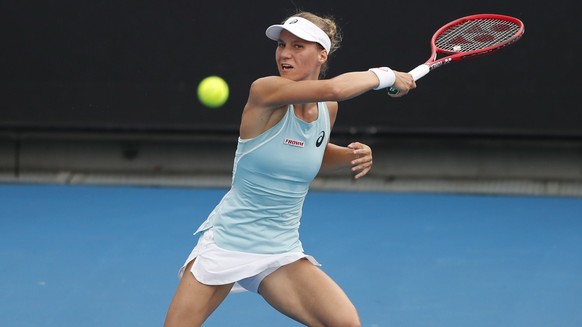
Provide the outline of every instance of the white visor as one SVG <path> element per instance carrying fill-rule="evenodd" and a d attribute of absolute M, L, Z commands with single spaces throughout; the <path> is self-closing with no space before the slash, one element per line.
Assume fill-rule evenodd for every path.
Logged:
<path fill-rule="evenodd" d="M 266 33 L 267 37 L 275 41 L 279 41 L 281 31 L 284 29 L 296 36 L 304 40 L 320 44 L 327 52 L 329 54 L 331 46 L 331 41 L 325 32 L 313 23 L 306 19 L 299 17 L 292 17 L 287 19 L 284 24 L 271 25 L 271 26 L 267 28 Z"/>

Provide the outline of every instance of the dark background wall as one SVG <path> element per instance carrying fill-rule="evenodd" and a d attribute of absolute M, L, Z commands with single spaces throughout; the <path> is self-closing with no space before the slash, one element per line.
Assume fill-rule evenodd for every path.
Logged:
<path fill-rule="evenodd" d="M 277 73 L 274 61 L 275 43 L 264 36 L 265 27 L 282 20 L 297 8 L 335 17 L 344 33 L 343 47 L 331 58 L 329 77 L 348 71 L 386 65 L 398 70 L 406 71 L 425 61 L 429 53 L 429 40 L 435 30 L 448 21 L 470 14 L 491 12 L 515 16 L 524 21 L 527 31 L 520 42 L 491 56 L 450 65 L 434 71 L 418 83 L 418 89 L 402 99 L 391 99 L 381 92 L 373 92 L 342 103 L 336 127 L 338 132 L 470 135 L 521 135 L 541 137 L 559 136 L 582 137 L 582 115 L 575 97 L 580 69 L 574 59 L 574 51 L 581 46 L 580 29 L 572 15 L 574 0 L 546 2 L 490 0 L 435 2 L 413 0 L 401 2 L 391 1 L 273 1 L 158 1 L 152 0 L 130 1 L 3 1 L 0 5 L 0 33 L 2 48 L 0 55 L 0 128 L 6 130 L 67 130 L 163 132 L 236 132 L 249 85 L 256 78 Z M 231 86 L 231 96 L 224 108 L 213 110 L 204 108 L 195 98 L 196 85 L 203 77 L 215 74 L 223 76 Z"/>

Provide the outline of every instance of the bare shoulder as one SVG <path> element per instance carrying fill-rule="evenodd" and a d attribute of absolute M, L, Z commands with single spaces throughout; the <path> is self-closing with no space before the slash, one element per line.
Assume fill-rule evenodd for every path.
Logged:
<path fill-rule="evenodd" d="M 339 106 L 337 101 L 327 101 L 326 103 L 329 113 L 330 117 L 330 121 L 332 128 L 334 124 L 337 116 Z"/>
<path fill-rule="evenodd" d="M 332 110 L 335 113 L 337 113 L 338 109 L 339 106 L 337 101 L 327 101 L 325 102 L 327 106 L 327 107 L 331 114 Z"/>
<path fill-rule="evenodd" d="M 286 80 L 278 76 L 268 76 L 266 77 L 262 77 L 257 79 L 251 84 L 248 96 L 247 102 L 244 109 L 245 112 L 250 111 L 259 111 L 270 110 L 275 109 L 276 106 L 268 102 L 267 99 L 272 92 L 279 87 Z"/>
<path fill-rule="evenodd" d="M 274 81 L 276 82 L 279 78 L 273 76 L 258 79 L 252 83 L 248 98 L 242 113 L 240 131 L 240 138 L 247 139 L 256 137 L 276 124 L 284 115 L 286 106 L 274 106 L 271 104 L 265 102 L 265 94 L 268 94 L 268 90 Z"/>
<path fill-rule="evenodd" d="M 278 76 L 265 76 L 267 77 L 262 77 L 255 80 L 251 85 L 249 93 L 249 97 L 253 97 L 262 96 L 263 94 L 271 92 L 274 89 L 281 87 L 286 82 L 290 81 L 286 79 Z"/>

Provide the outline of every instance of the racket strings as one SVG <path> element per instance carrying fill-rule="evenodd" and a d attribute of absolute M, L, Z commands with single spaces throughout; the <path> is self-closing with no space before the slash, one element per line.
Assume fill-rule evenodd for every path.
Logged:
<path fill-rule="evenodd" d="M 509 21 L 496 19 L 476 19 L 467 21 L 457 25 L 452 26 L 440 34 L 435 41 L 435 45 L 442 50 L 449 52 L 466 52 L 483 49 L 496 46 L 507 42 L 516 37 L 521 27 L 517 24 Z"/>

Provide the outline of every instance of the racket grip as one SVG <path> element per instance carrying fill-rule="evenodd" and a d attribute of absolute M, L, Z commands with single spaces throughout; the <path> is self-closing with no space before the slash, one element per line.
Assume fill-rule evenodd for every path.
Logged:
<path fill-rule="evenodd" d="M 423 64 L 421 64 L 409 72 L 412 76 L 414 81 L 418 80 L 429 73 L 430 69 L 429 65 Z M 399 91 L 391 87 L 388 89 L 388 93 L 393 95 L 398 93 Z"/>

